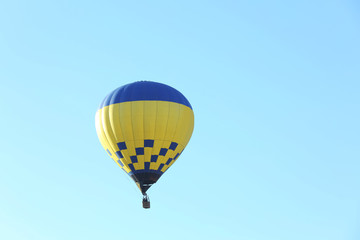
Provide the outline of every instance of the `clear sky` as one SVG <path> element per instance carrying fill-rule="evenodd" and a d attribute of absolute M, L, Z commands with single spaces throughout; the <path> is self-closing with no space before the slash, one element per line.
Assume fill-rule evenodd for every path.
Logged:
<path fill-rule="evenodd" d="M 0 239 L 19 240 L 165 239 L 320 240 L 360 240 L 360 41 L 360 4 L 357 0 L 289 1 L 155 1 L 45 1 L 12 0 L 0 2 L 0 100 L 1 108 L 0 129 Z M 144 210 L 141 205 L 141 194 L 133 182 L 108 156 L 97 139 L 94 120 L 98 105 L 109 92 L 120 86 L 138 80 L 151 80 L 167 84 L 181 91 L 192 104 L 195 114 L 195 130 L 187 148 L 170 170 L 149 191 L 152 209 Z"/>

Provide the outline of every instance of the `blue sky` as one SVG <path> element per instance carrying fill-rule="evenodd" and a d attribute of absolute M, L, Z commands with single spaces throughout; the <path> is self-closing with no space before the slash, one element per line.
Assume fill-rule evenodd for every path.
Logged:
<path fill-rule="evenodd" d="M 17 240 L 98 239 L 172 239 L 319 240 L 356 240 L 360 238 L 360 195 L 359 191 L 360 149 L 360 96 L 360 4 L 356 1 L 143 1 L 33 1 L 0 1 L 0 79 L 1 83 L 0 154 L 0 238 Z M 195 127 L 192 139 L 181 157 L 149 191 L 152 208 L 144 211 L 141 206 L 141 195 L 133 182 L 109 158 L 97 139 L 94 123 L 94 115 L 101 100 L 116 87 L 139 80 L 150 80 L 165 83 L 181 91 L 192 104 L 195 114 Z"/>

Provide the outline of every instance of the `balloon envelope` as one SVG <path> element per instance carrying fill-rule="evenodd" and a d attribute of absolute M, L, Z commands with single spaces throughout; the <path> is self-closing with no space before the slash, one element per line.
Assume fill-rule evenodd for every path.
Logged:
<path fill-rule="evenodd" d="M 189 141 L 193 131 L 194 125 L 194 114 L 191 106 L 189 102 L 180 92 L 173 88 L 164 84 L 147 81 L 142 81 L 128 84 L 114 90 L 104 99 L 96 113 L 95 119 L 97 134 L 102 145 L 109 155 L 136 183 L 143 194 L 144 194 L 180 156 Z"/>

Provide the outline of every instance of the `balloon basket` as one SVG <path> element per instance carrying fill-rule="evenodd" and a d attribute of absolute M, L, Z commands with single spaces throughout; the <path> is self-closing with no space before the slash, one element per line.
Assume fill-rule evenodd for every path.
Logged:
<path fill-rule="evenodd" d="M 150 200 L 148 196 L 146 195 L 148 194 L 144 194 L 143 197 L 143 202 L 142 200 L 143 206 L 144 209 L 149 209 L 150 207 Z"/>

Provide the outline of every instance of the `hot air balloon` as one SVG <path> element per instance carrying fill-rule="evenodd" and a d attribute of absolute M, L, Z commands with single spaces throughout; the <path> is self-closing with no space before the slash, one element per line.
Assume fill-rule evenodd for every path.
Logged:
<path fill-rule="evenodd" d="M 177 90 L 165 84 L 149 81 L 139 81 L 122 86 L 116 89 L 106 96 L 100 105 L 96 113 L 95 122 L 97 134 L 103 147 L 108 154 L 135 182 L 143 195 L 143 208 L 150 208 L 150 203 L 149 198 L 146 192 L 152 185 L 156 183 L 165 172 L 180 156 L 189 141 L 193 131 L 194 125 L 194 114 L 191 105 L 184 95 Z"/>

